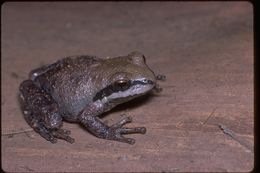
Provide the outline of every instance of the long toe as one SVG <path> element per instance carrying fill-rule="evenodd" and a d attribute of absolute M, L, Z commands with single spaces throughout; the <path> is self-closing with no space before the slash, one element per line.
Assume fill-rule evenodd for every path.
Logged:
<path fill-rule="evenodd" d="M 117 128 L 121 127 L 126 124 L 132 122 L 132 118 L 130 117 L 126 117 L 124 118 L 118 122 L 111 126 Z"/>
<path fill-rule="evenodd" d="M 146 128 L 144 127 L 138 127 L 134 128 L 123 128 L 119 131 L 123 134 L 127 134 L 138 133 L 145 134 L 146 132 Z"/>
<path fill-rule="evenodd" d="M 76 141 L 74 139 L 70 137 L 67 133 L 68 133 L 68 131 L 63 129 L 62 130 L 60 129 L 56 131 L 52 131 L 52 135 L 57 138 L 62 139 L 70 143 L 74 143 Z"/>
<path fill-rule="evenodd" d="M 71 134 L 71 131 L 70 130 L 62 129 L 58 129 L 59 132 L 64 134 L 69 135 Z"/>
<path fill-rule="evenodd" d="M 57 139 L 55 137 L 51 136 L 49 137 L 51 138 L 47 139 L 47 140 L 54 144 L 57 143 Z"/>
<path fill-rule="evenodd" d="M 135 140 L 131 138 L 126 138 L 122 136 L 119 137 L 114 140 L 121 142 L 127 143 L 133 145 L 135 142 Z"/>

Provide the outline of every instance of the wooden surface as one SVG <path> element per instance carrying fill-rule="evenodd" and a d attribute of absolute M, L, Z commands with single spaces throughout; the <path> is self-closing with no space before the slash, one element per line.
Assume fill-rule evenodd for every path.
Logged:
<path fill-rule="evenodd" d="M 2 169 L 9 172 L 31 172 L 40 171 L 55 172 L 59 171 L 76 172 L 103 171 L 107 172 L 174 171 L 203 171 L 226 172 L 250 171 L 253 167 L 254 158 L 253 143 L 254 138 L 253 129 L 253 13 L 252 5 L 246 2 L 106 2 L 52 3 L 48 2 L 26 3 L 13 2 L 2 4 L 2 102 L 1 122 L 2 132 Z M 73 55 L 89 54 L 103 57 L 125 55 L 134 50 L 138 50 L 144 53 L 151 68 L 157 73 L 166 74 L 167 80 L 160 84 L 164 91 L 160 94 L 144 97 L 123 105 L 110 112 L 103 118 L 110 124 L 119 120 L 124 113 L 133 117 L 133 123 L 128 126 L 147 126 L 147 135 L 132 135 L 136 140 L 136 144 L 132 146 L 127 144 L 99 139 L 93 136 L 77 124 L 64 123 L 65 128 L 71 130 L 76 141 L 73 145 L 60 140 L 57 144 L 51 144 L 32 131 L 23 118 L 17 98 L 19 84 L 26 79 L 29 71 L 43 64 L 51 63 L 62 57 Z"/>

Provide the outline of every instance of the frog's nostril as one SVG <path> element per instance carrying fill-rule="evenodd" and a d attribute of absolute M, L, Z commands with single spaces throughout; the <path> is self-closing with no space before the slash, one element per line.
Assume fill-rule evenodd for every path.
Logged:
<path fill-rule="evenodd" d="M 156 75 L 156 80 L 161 80 L 162 81 L 166 80 L 166 76 L 161 74 L 157 74 L 159 75 Z"/>

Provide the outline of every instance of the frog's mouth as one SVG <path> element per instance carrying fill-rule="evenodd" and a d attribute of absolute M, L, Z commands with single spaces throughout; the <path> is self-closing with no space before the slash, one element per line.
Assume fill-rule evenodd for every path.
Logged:
<path fill-rule="evenodd" d="M 93 100 L 93 101 L 100 100 L 105 100 L 109 102 L 114 101 L 120 101 L 122 102 L 130 100 L 138 96 L 143 95 L 150 91 L 151 90 L 155 87 L 155 82 L 151 81 L 153 80 L 143 79 L 139 79 L 131 81 L 131 84 L 129 88 L 123 91 L 118 91 L 113 89 L 113 86 L 109 86 L 97 93 Z"/>
<path fill-rule="evenodd" d="M 109 99 L 118 99 L 122 98 L 123 99 L 127 98 L 132 99 L 130 98 L 136 97 L 140 95 L 144 95 L 145 94 L 149 91 L 155 86 L 151 84 L 144 85 L 140 84 L 136 84 L 132 86 L 127 90 L 125 91 L 120 91 L 112 94 L 107 97 Z"/>

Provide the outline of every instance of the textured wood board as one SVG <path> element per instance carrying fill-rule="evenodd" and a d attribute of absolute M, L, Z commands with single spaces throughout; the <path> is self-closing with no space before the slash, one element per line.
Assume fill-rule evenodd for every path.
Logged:
<path fill-rule="evenodd" d="M 1 121 L 2 133 L 2 169 L 9 172 L 42 171 L 96 172 L 103 171 L 115 172 L 166 171 L 204 171 L 225 172 L 249 171 L 254 167 L 253 139 L 254 141 L 253 126 L 253 10 L 251 3 L 246 2 L 92 2 L 80 2 L 76 3 L 68 2 L 48 2 L 25 3 L 10 2 L 2 5 L 2 93 L 1 97 L 2 111 Z M 133 117 L 134 123 L 128 126 L 138 126 L 143 125 L 147 127 L 147 135 L 133 135 L 137 143 L 133 146 L 126 144 L 98 139 L 76 124 L 64 123 L 64 127 L 71 130 L 76 142 L 72 144 L 61 141 L 54 145 L 44 140 L 37 134 L 31 131 L 12 135 L 8 134 L 30 129 L 24 120 L 17 101 L 18 87 L 21 82 L 27 78 L 28 73 L 31 69 L 69 55 L 89 54 L 103 57 L 124 55 L 134 50 L 139 50 L 146 55 L 148 63 L 155 72 L 167 75 L 167 81 L 161 84 L 164 90 L 160 94 L 139 99 L 123 105 L 106 115 L 104 119 L 111 123 L 121 118 L 120 114 L 125 113 Z M 215 124 L 222 124 L 238 138 L 232 138 Z"/>

